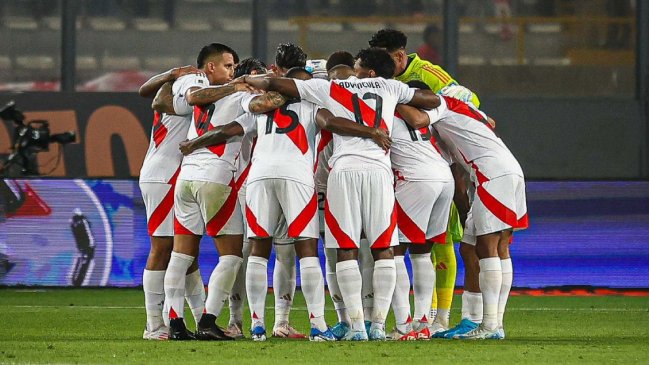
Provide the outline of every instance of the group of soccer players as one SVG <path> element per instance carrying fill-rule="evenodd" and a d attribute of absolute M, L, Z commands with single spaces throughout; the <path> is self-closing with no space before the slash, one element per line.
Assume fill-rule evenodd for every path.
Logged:
<path fill-rule="evenodd" d="M 197 57 L 197 65 L 176 68 L 151 78 L 140 88 L 140 95 L 153 98 L 154 120 L 150 145 L 141 171 L 140 186 L 146 207 L 151 249 L 143 277 L 147 322 L 143 337 L 152 340 L 231 340 L 244 337 L 242 325 L 243 299 L 247 298 L 251 316 L 250 338 L 259 342 L 266 339 L 265 302 L 268 286 L 268 260 L 274 247 L 276 255 L 273 276 L 276 317 L 271 336 L 319 341 L 411 340 L 436 338 L 504 339 L 503 316 L 512 281 L 512 266 L 509 251 L 513 230 L 527 228 L 524 177 L 518 162 L 496 134 L 494 121 L 478 109 L 479 98 L 448 75 L 443 69 L 406 52 L 407 37 L 400 31 L 385 28 L 373 35 L 368 47 L 354 55 L 338 50 L 326 60 L 309 60 L 297 45 L 281 44 L 272 67 L 252 58 L 240 61 L 235 50 L 218 42 L 204 46 Z M 466 269 L 461 322 L 450 329 L 449 320 L 456 270 L 453 242 L 459 242 Z M 296 285 L 296 255 L 300 263 L 301 289 L 306 302 L 311 327 L 308 337 L 292 327 L 288 321 Z M 213 238 L 220 258 L 210 277 L 206 296 L 198 267 L 199 242 L 204 233 Z M 332 328 L 324 321 L 325 293 L 317 242 L 322 234 L 325 243 L 327 284 L 339 320 Z M 414 313 L 410 307 L 410 282 L 403 257 L 408 251 L 413 271 Z M 230 305 L 230 320 L 227 329 L 215 324 L 226 302 Z M 196 322 L 196 332 L 189 331 L 183 317 L 186 300 Z M 385 321 L 392 306 L 396 327 L 386 334 Z"/>

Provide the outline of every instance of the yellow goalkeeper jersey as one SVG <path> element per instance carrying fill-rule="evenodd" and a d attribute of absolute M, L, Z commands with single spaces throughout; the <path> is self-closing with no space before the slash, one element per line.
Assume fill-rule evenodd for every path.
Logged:
<path fill-rule="evenodd" d="M 395 79 L 405 83 L 414 80 L 422 81 L 430 87 L 432 91 L 436 93 L 446 86 L 451 85 L 458 85 L 458 82 L 451 77 L 446 71 L 439 66 L 435 65 L 428 61 L 422 59 L 415 53 L 408 55 L 410 59 L 408 66 L 404 72 L 395 78 Z M 479 107 L 480 103 L 476 94 L 472 92 L 472 98 L 471 100 L 475 107 Z"/>

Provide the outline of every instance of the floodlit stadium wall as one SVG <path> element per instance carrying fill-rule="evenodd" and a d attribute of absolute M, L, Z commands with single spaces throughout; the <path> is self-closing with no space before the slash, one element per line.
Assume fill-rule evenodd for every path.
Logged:
<path fill-rule="evenodd" d="M 149 249 L 144 206 L 136 180 L 75 179 L 3 179 L 0 188 L 0 285 L 69 286 L 104 286 L 133 287 L 139 285 Z M 515 269 L 514 287 L 543 288 L 558 286 L 587 286 L 621 288 L 649 288 L 649 181 L 537 182 L 531 181 L 527 186 L 530 229 L 517 233 L 511 248 Z M 201 244 L 200 265 L 203 277 L 207 279 L 219 259 L 210 239 L 204 238 Z M 463 270 L 460 259 L 457 285 L 462 286 Z M 272 257 L 268 264 L 271 272 L 275 261 Z M 70 226 L 75 221 L 75 230 Z"/>
<path fill-rule="evenodd" d="M 647 122 L 639 103 L 633 99 L 587 98 L 528 99 L 493 98 L 486 95 L 481 97 L 483 110 L 497 121 L 497 130 L 522 165 L 527 179 L 648 179 L 649 175 Z M 65 146 L 60 164 L 56 165 L 59 146 L 54 144 L 48 152 L 39 153 L 38 158 L 41 173 L 52 172 L 47 176 L 64 177 L 106 177 L 129 178 L 137 177 L 148 146 L 152 120 L 150 101 L 131 93 L 10 93 L 0 94 L 0 106 L 14 99 L 19 110 L 25 111 L 27 120 L 44 119 L 49 120 L 52 134 L 72 130 L 78 134 L 77 143 Z M 14 127 L 8 122 L 0 123 L 0 154 L 7 153 Z"/>

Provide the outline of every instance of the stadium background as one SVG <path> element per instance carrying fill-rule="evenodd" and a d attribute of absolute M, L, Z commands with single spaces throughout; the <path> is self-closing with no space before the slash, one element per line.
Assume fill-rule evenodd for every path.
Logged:
<path fill-rule="evenodd" d="M 62 149 L 58 144 L 38 156 L 41 171 L 49 175 L 35 179 L 6 179 L 6 183 L 27 193 L 24 206 L 13 212 L 0 205 L 0 285 L 70 285 L 71 266 L 78 252 L 68 224 L 75 208 L 80 208 L 91 224 L 98 251 L 83 285 L 139 286 L 148 248 L 143 207 L 136 178 L 147 147 L 152 119 L 148 101 L 133 92 L 151 75 L 179 65 L 195 63 L 195 56 L 202 45 L 216 41 L 232 45 L 242 57 L 255 56 L 272 63 L 275 48 L 279 42 L 294 42 L 303 46 L 311 58 L 321 58 L 338 49 L 357 50 L 366 46 L 372 32 L 389 25 L 409 34 L 409 52 L 420 47 L 425 26 L 436 23 L 441 66 L 481 96 L 483 110 L 498 120 L 498 130 L 523 167 L 527 177 L 531 229 L 518 235 L 512 248 L 517 272 L 515 287 L 591 286 L 621 288 L 649 288 L 649 42 L 649 4 L 641 1 L 568 0 L 454 1 L 301 1 L 191 0 L 121 1 L 115 0 L 65 1 L 13 0 L 0 3 L 0 104 L 13 100 L 29 119 L 48 119 L 53 133 L 74 130 L 78 141 Z M 211 242 L 203 240 L 201 259 L 206 278 L 217 259 Z M 8 154 L 14 126 L 0 122 L 0 153 Z M 496 11 L 496 4 L 509 4 L 510 15 Z"/>

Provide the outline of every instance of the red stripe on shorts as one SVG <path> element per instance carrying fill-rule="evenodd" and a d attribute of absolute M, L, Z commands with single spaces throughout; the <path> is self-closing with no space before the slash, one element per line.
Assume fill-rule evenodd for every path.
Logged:
<path fill-rule="evenodd" d="M 515 212 L 500 202 L 492 195 L 480 184 L 477 188 L 477 193 L 480 199 L 487 209 L 499 219 L 505 223 L 513 228 L 516 228 L 518 224 L 518 220 Z"/>
<path fill-rule="evenodd" d="M 396 202 L 397 215 L 398 225 L 401 231 L 411 243 L 423 243 L 426 241 L 425 234 L 416 224 L 406 213 L 402 208 L 398 202 Z"/>
<path fill-rule="evenodd" d="M 148 232 L 149 236 L 152 236 L 168 215 L 172 213 L 173 209 L 174 201 L 174 194 L 176 182 L 178 176 L 180 172 L 180 167 L 179 167 L 167 184 L 171 185 L 169 190 L 164 197 L 158 206 L 157 206 L 149 219 L 147 226 L 148 226 Z"/>
<path fill-rule="evenodd" d="M 218 235 L 218 234 L 228 221 L 231 217 L 235 209 L 237 202 L 237 191 L 233 178 L 229 185 L 231 188 L 231 192 L 222 206 L 213 218 L 207 223 L 206 228 L 206 233 L 210 236 L 214 237 Z"/>
<path fill-rule="evenodd" d="M 288 226 L 288 236 L 292 238 L 296 238 L 300 236 L 308 224 L 313 218 L 317 212 L 318 208 L 317 203 L 317 196 L 314 191 L 314 193 L 312 198 L 303 210 L 292 223 Z"/>
<path fill-rule="evenodd" d="M 358 248 L 356 244 L 340 227 L 339 223 L 330 211 L 327 199 L 325 199 L 325 221 L 327 226 L 332 234 L 336 240 L 340 249 L 356 249 Z"/>
<path fill-rule="evenodd" d="M 257 238 L 258 237 L 269 237 L 270 235 L 259 224 L 256 217 L 247 204 L 246 207 L 246 213 L 245 211 L 247 223 Z"/>
<path fill-rule="evenodd" d="M 391 244 L 391 239 L 397 224 L 397 214 L 396 203 L 391 214 L 390 223 L 389 227 L 382 233 L 370 247 L 373 249 L 382 248 L 389 248 Z"/>
<path fill-rule="evenodd" d="M 176 217 L 174 217 L 174 234 L 177 235 L 196 235 L 196 234 L 192 232 L 180 223 Z"/>
<path fill-rule="evenodd" d="M 438 235 L 428 239 L 426 241 L 430 243 L 435 243 L 446 244 L 447 234 L 447 233 L 445 230 L 444 232 Z"/>

